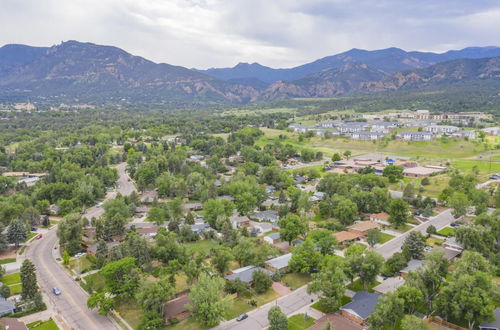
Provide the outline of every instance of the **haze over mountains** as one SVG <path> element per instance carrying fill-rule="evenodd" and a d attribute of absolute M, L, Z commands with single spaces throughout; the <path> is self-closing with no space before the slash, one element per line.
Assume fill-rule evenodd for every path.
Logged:
<path fill-rule="evenodd" d="M 194 70 L 168 64 L 158 64 L 115 47 L 69 41 L 52 47 L 34 47 L 23 45 L 7 45 L 0 48 L 0 103 L 24 101 L 28 98 L 50 103 L 65 102 L 149 104 L 180 102 L 225 102 L 242 103 L 255 101 L 283 99 L 295 97 L 327 97 L 388 91 L 449 87 L 458 83 L 475 85 L 479 80 L 500 86 L 500 47 L 473 47 L 443 53 L 409 52 L 396 48 L 371 51 L 355 49 L 289 69 L 275 69 L 256 64 L 241 63 L 232 68 Z"/>

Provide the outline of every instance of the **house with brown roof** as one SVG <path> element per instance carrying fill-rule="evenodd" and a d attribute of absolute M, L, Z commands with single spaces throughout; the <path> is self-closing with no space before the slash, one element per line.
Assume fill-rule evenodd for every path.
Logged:
<path fill-rule="evenodd" d="M 347 231 L 339 231 L 341 232 L 336 232 L 332 234 L 337 240 L 340 243 L 347 243 L 356 241 L 360 240 L 363 236 L 363 235 L 358 233 Z"/>
<path fill-rule="evenodd" d="M 180 321 L 186 319 L 191 315 L 190 311 L 186 307 L 186 305 L 190 305 L 191 301 L 188 295 L 186 294 L 171 300 L 165 303 L 164 310 L 164 316 L 165 324 L 170 324 L 173 319 Z"/>
<path fill-rule="evenodd" d="M 373 221 L 382 224 L 389 224 L 389 219 L 390 215 L 388 213 L 384 212 L 379 212 L 381 213 L 372 213 L 366 214 L 367 218 L 371 221 Z"/>
<path fill-rule="evenodd" d="M 369 230 L 372 229 L 378 229 L 380 228 L 380 224 L 374 221 L 369 220 L 367 221 L 360 221 L 348 227 L 347 228 L 349 232 L 357 233 L 366 236 Z"/>

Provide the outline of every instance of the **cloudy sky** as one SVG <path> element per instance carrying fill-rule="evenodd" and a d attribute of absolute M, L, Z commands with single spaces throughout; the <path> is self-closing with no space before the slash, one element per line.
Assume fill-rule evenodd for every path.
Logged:
<path fill-rule="evenodd" d="M 200 68 L 233 66 L 239 62 L 255 62 L 274 67 L 290 67 L 353 48 L 376 49 L 394 46 L 408 50 L 441 51 L 472 46 L 500 45 L 500 1 L 496 0 L 0 0 L 0 44 L 19 43 L 41 46 L 49 46 L 68 40 L 77 40 L 118 46 L 134 54 L 159 62 Z"/>

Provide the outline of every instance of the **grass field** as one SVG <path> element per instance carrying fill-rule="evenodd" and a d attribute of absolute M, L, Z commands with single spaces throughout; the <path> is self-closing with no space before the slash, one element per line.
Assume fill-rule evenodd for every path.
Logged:
<path fill-rule="evenodd" d="M 387 242 L 395 237 L 395 236 L 385 233 L 381 232 L 380 235 L 379 245 L 380 244 L 382 244 Z"/>
<path fill-rule="evenodd" d="M 450 227 L 445 227 L 437 232 L 438 235 L 444 236 L 446 237 L 455 235 L 454 234 L 454 229 Z"/>
<path fill-rule="evenodd" d="M 50 319 L 46 321 L 38 321 L 27 324 L 27 328 L 29 329 L 44 330 L 58 330 L 59 328 L 55 322 L 51 319 Z"/>
<path fill-rule="evenodd" d="M 358 292 L 359 291 L 364 291 L 365 289 L 359 278 L 352 283 L 351 283 L 346 287 L 350 290 Z M 368 292 L 374 292 L 373 288 L 381 283 L 377 281 L 374 282 L 368 285 Z"/>
<path fill-rule="evenodd" d="M 326 314 L 329 313 L 333 313 L 337 311 L 338 309 L 337 310 L 333 310 L 325 308 L 321 305 L 320 301 L 317 302 L 310 306 L 311 307 Z M 352 300 L 351 298 L 347 296 L 343 296 L 341 299 L 340 307 L 341 306 L 343 306 L 351 302 Z"/>
<path fill-rule="evenodd" d="M 288 329 L 291 330 L 301 330 L 306 329 L 310 327 L 315 323 L 314 319 L 304 314 L 298 314 L 291 316 L 288 320 Z"/>
<path fill-rule="evenodd" d="M 230 320 L 237 317 L 239 315 L 247 312 L 265 304 L 274 300 L 281 296 L 271 288 L 268 291 L 262 294 L 258 294 L 254 295 L 249 298 L 245 297 L 238 297 L 233 300 L 232 305 L 226 312 L 226 319 Z M 253 306 L 248 303 L 252 300 L 256 300 L 257 306 Z"/>
<path fill-rule="evenodd" d="M 192 317 L 189 318 L 184 320 L 174 325 L 165 326 L 161 329 L 174 330 L 199 330 L 208 329 L 208 327 L 206 327 L 200 324 Z"/>
<path fill-rule="evenodd" d="M 123 300 L 117 305 L 116 310 L 120 315 L 122 317 L 135 329 L 137 328 L 140 323 L 143 313 L 141 309 L 137 304 L 135 300 L 131 299 L 129 300 Z"/>
<path fill-rule="evenodd" d="M 435 246 L 439 246 L 445 241 L 442 239 L 432 237 L 428 237 L 426 241 L 426 245 L 434 247 Z"/>
<path fill-rule="evenodd" d="M 11 263 L 16 262 L 16 258 L 8 258 L 0 260 L 0 265 L 7 264 Z"/>
<path fill-rule="evenodd" d="M 286 274 L 281 278 L 281 282 L 287 286 L 292 290 L 295 290 L 310 282 L 311 278 L 309 274 L 289 273 L 287 274 Z"/>
<path fill-rule="evenodd" d="M 84 277 L 84 280 L 88 283 L 88 287 L 89 287 L 96 291 L 101 291 L 105 289 L 105 281 L 104 277 L 101 274 L 97 273 L 93 273 L 95 274 L 88 275 Z"/>
<path fill-rule="evenodd" d="M 4 275 L 1 281 L 6 285 L 11 285 L 21 283 L 20 273 L 18 272 L 19 273 L 15 273 Z"/>
<path fill-rule="evenodd" d="M 200 241 L 186 243 L 184 244 L 188 250 L 192 253 L 197 252 L 207 252 L 213 247 L 217 246 L 218 244 L 213 242 L 209 240 L 198 240 Z"/>

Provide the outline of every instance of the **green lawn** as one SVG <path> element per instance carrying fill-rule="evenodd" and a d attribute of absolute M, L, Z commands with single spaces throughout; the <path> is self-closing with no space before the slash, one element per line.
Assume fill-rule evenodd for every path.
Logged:
<path fill-rule="evenodd" d="M 181 273 L 175 275 L 176 282 L 175 289 L 176 292 L 181 292 L 189 288 L 189 286 L 187 283 L 187 277 L 185 274 Z"/>
<path fill-rule="evenodd" d="M 305 285 L 310 282 L 311 278 L 309 274 L 291 273 L 289 273 L 282 276 L 281 281 L 284 285 L 288 286 L 291 290 L 295 290 Z"/>
<path fill-rule="evenodd" d="M 1 281 L 6 285 L 11 285 L 21 283 L 20 273 L 18 272 L 19 273 L 15 273 L 4 275 Z"/>
<path fill-rule="evenodd" d="M 308 328 L 315 324 L 315 323 L 314 319 L 310 317 L 303 314 L 298 314 L 291 316 L 288 320 L 288 329 L 291 330 L 303 330 Z"/>
<path fill-rule="evenodd" d="M 432 237 L 428 237 L 426 241 L 426 245 L 434 247 L 435 246 L 439 246 L 445 241 L 442 239 Z"/>
<path fill-rule="evenodd" d="M 119 314 L 123 318 L 135 329 L 137 328 L 140 323 L 143 313 L 141 309 L 137 304 L 135 300 L 132 299 L 120 301 L 115 309 Z"/>
<path fill-rule="evenodd" d="M 49 321 L 38 321 L 31 323 L 27 324 L 28 329 L 45 330 L 58 330 L 59 328 L 55 322 L 51 319 L 47 320 Z"/>
<path fill-rule="evenodd" d="M 483 160 L 460 160 L 452 161 L 451 164 L 454 167 L 462 171 L 466 172 L 470 172 L 475 166 L 481 175 L 486 175 L 498 172 L 500 172 L 500 162 L 496 161 L 489 161 L 489 159 Z"/>
<path fill-rule="evenodd" d="M 162 329 L 171 330 L 200 330 L 207 329 L 209 328 L 200 324 L 192 317 L 189 318 L 184 320 L 174 325 L 171 325 L 163 327 Z"/>
<path fill-rule="evenodd" d="M 406 224 L 402 226 L 400 226 L 397 228 L 396 228 L 392 226 L 390 226 L 391 229 L 397 232 L 403 233 L 413 228 L 413 227 L 407 224 Z"/>
<path fill-rule="evenodd" d="M 27 236 L 26 240 L 25 240 L 26 242 L 29 241 L 29 240 L 39 234 L 35 232 L 32 232 L 30 231 Z"/>
<path fill-rule="evenodd" d="M 359 278 L 352 283 L 350 283 L 347 287 L 348 289 L 356 292 L 361 291 L 365 291 L 365 289 Z M 368 285 L 368 292 L 374 292 L 373 288 L 381 283 L 377 281 L 376 281 Z"/>
<path fill-rule="evenodd" d="M 0 265 L 7 264 L 11 263 L 16 262 L 16 258 L 6 258 L 8 259 L 4 259 L 0 260 Z"/>
<path fill-rule="evenodd" d="M 256 308 L 272 301 L 280 297 L 278 293 L 276 293 L 271 287 L 268 291 L 262 294 L 256 294 L 249 297 L 238 297 L 233 300 L 232 305 L 226 312 L 226 319 L 230 320 L 237 317 L 239 315 L 247 312 Z M 257 306 L 253 306 L 248 303 L 252 300 L 256 300 Z"/>
<path fill-rule="evenodd" d="M 200 241 L 184 243 L 184 245 L 191 253 L 198 252 L 207 252 L 213 247 L 217 246 L 218 244 L 210 240 L 198 240 Z"/>
<path fill-rule="evenodd" d="M 444 236 L 446 237 L 455 235 L 454 234 L 454 229 L 450 227 L 445 227 L 437 232 L 438 235 Z"/>
<path fill-rule="evenodd" d="M 91 288 L 95 291 L 101 291 L 105 289 L 105 280 L 103 276 L 99 273 L 93 273 L 95 274 L 88 275 L 83 278 L 87 284 L 86 287 Z"/>
<path fill-rule="evenodd" d="M 325 308 L 321 305 L 320 301 L 319 301 L 310 306 L 317 310 L 325 314 L 332 313 L 336 312 L 338 309 L 336 310 L 332 310 Z M 351 298 L 347 296 L 343 296 L 341 299 L 340 307 L 341 306 L 343 306 L 351 302 L 352 300 Z"/>
<path fill-rule="evenodd" d="M 13 295 L 20 294 L 22 290 L 22 284 L 20 283 L 12 285 L 9 286 L 9 287 L 11 295 Z"/>
<path fill-rule="evenodd" d="M 69 267 L 77 273 L 80 273 L 85 270 L 87 271 L 91 269 L 93 267 L 93 263 L 85 257 L 80 257 L 75 259 L 71 259 L 69 262 Z"/>
<path fill-rule="evenodd" d="M 380 235 L 379 244 L 383 244 L 394 238 L 396 236 L 391 235 L 386 233 L 380 232 Z"/>

